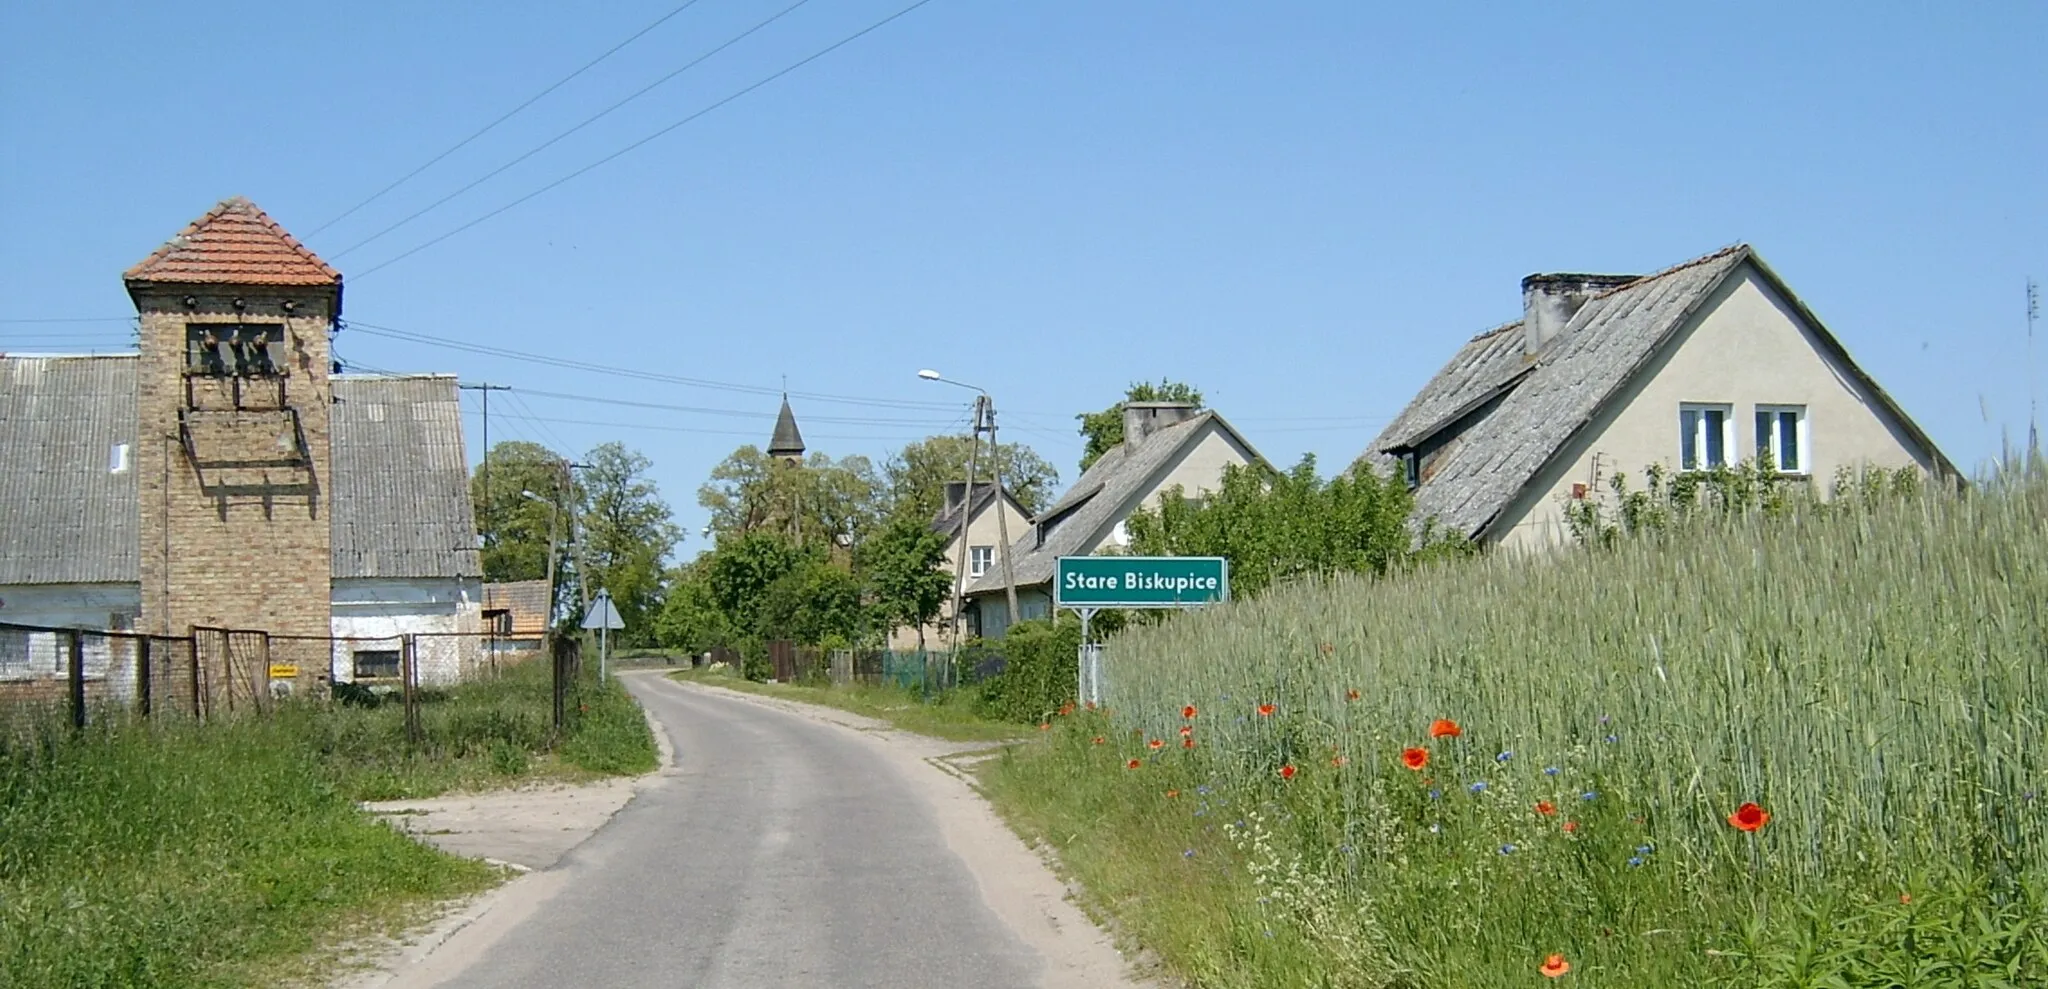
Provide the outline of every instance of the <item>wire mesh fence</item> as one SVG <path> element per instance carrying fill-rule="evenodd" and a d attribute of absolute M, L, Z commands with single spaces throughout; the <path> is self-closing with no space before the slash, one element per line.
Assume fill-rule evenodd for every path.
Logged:
<path fill-rule="evenodd" d="M 265 712 L 296 700 L 380 701 L 393 697 L 406 705 L 408 732 L 416 732 L 421 691 L 494 675 L 512 659 L 491 647 L 491 633 L 429 632 L 347 637 L 276 634 L 260 630 L 196 627 L 186 636 L 0 623 L 0 728 L 11 732 L 56 722 L 81 727 L 113 718 L 204 720 Z M 557 681 L 576 675 L 579 653 L 575 640 L 567 638 L 551 649 Z M 546 653 L 528 653 L 536 661 Z"/>
<path fill-rule="evenodd" d="M 975 685 L 1000 674 L 1006 666 L 1006 660 L 998 650 L 977 646 L 953 651 L 868 649 L 864 650 L 835 650 L 829 656 L 828 676 L 834 685 L 864 684 L 889 686 L 924 695 L 930 695 L 958 687 Z"/>

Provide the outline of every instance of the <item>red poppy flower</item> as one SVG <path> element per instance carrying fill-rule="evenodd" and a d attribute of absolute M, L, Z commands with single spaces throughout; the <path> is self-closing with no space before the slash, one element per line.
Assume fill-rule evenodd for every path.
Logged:
<path fill-rule="evenodd" d="M 1093 744 L 1100 745 L 1105 744 L 1106 740 L 1105 736 L 1095 736 L 1093 739 Z"/>
<path fill-rule="evenodd" d="M 1274 704 L 1266 703 L 1258 706 L 1257 711 L 1260 716 L 1270 716 L 1275 712 L 1276 708 Z"/>
<path fill-rule="evenodd" d="M 1570 966 L 1562 954 L 1551 954 L 1539 968 L 1539 972 L 1546 977 L 1554 979 L 1567 974 L 1570 970 Z"/>
<path fill-rule="evenodd" d="M 1412 747 L 1404 750 L 1401 757 L 1404 765 L 1408 768 L 1415 771 L 1420 771 L 1428 764 L 1429 754 L 1426 749 Z"/>
<path fill-rule="evenodd" d="M 1179 729 L 1179 733 L 1183 738 L 1192 736 L 1192 726 L 1184 726 Z"/>
<path fill-rule="evenodd" d="M 1756 832 L 1769 822 L 1771 815 L 1757 804 L 1753 802 L 1746 802 L 1727 818 L 1729 824 L 1736 829 L 1746 832 Z"/>
<path fill-rule="evenodd" d="M 1899 898 L 1899 902 L 1903 905 L 1910 905 L 1912 901 L 1911 894 L 1902 892 Z"/>
<path fill-rule="evenodd" d="M 1050 726 L 1049 723 L 1042 723 L 1037 726 L 1039 730 L 1044 731 L 1049 730 Z"/>
<path fill-rule="evenodd" d="M 1333 644 L 1327 642 L 1320 644 L 1319 649 L 1326 656 L 1332 654 L 1334 650 Z"/>
<path fill-rule="evenodd" d="M 1359 700 L 1361 695 L 1359 689 L 1353 688 L 1347 690 L 1346 697 L 1347 701 L 1355 701 Z"/>
<path fill-rule="evenodd" d="M 1449 719 L 1436 719 L 1431 724 L 1429 731 L 1431 738 L 1456 737 L 1461 736 L 1462 730 L 1456 722 Z"/>
<path fill-rule="evenodd" d="M 1340 768 L 1348 765 L 1348 757 L 1340 755 L 1335 757 L 1331 760 L 1332 765 Z"/>
<path fill-rule="evenodd" d="M 1557 814 L 1557 808 L 1550 801 L 1544 800 L 1536 803 L 1534 809 L 1539 815 L 1550 816 Z"/>
<path fill-rule="evenodd" d="M 1183 739 L 1183 747 L 1186 749 L 1193 749 L 1196 745 L 1195 740 L 1191 737 L 1187 737 Z"/>
<path fill-rule="evenodd" d="M 1126 763 L 1126 768 L 1133 770 L 1140 768 L 1142 764 L 1139 759 L 1133 758 Z"/>
<path fill-rule="evenodd" d="M 1184 719 L 1191 720 L 1197 716 L 1197 708 L 1193 705 L 1188 705 L 1183 707 L 1181 712 Z"/>
<path fill-rule="evenodd" d="M 1296 767 L 1291 764 L 1285 764 L 1278 770 L 1279 774 L 1283 780 L 1290 780 L 1295 776 L 1297 771 Z"/>
<path fill-rule="evenodd" d="M 1095 710 L 1096 706 L 1094 702 L 1090 701 L 1085 703 L 1085 709 L 1090 711 Z"/>
<path fill-rule="evenodd" d="M 1568 820 L 1563 823 L 1563 830 L 1567 833 L 1575 833 L 1579 827 L 1578 822 Z"/>
<path fill-rule="evenodd" d="M 1149 748 L 1155 750 L 1161 749 L 1165 744 L 1163 740 L 1157 739 L 1152 739 L 1147 743 Z"/>
<path fill-rule="evenodd" d="M 1074 713 L 1075 705 L 1070 702 L 1063 705 L 1058 712 L 1060 716 L 1068 716 Z"/>
<path fill-rule="evenodd" d="M 1165 792 L 1165 797 L 1170 799 L 1178 796 L 1180 791 L 1176 789 L 1170 789 Z"/>

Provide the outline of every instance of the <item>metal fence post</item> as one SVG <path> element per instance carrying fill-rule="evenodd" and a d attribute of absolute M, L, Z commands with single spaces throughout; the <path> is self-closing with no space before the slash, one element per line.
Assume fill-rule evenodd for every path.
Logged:
<path fill-rule="evenodd" d="M 142 718 L 147 719 L 151 716 L 153 699 L 152 694 L 152 639 L 146 635 L 136 640 L 137 652 L 136 660 L 138 712 Z"/>
<path fill-rule="evenodd" d="M 68 655 L 69 703 L 73 728 L 82 729 L 86 726 L 84 662 L 84 631 L 75 629 L 69 632 Z"/>

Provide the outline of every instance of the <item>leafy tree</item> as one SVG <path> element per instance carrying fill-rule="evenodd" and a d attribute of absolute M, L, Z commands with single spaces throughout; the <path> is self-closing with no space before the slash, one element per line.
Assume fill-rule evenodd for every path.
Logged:
<path fill-rule="evenodd" d="M 890 515 L 905 515 L 928 523 L 943 506 L 946 484 L 965 481 L 972 439 L 964 435 L 937 435 L 907 445 L 883 463 L 882 474 L 890 502 Z M 995 457 L 1001 463 L 1003 481 L 1028 514 L 1036 514 L 1049 504 L 1050 493 L 1059 484 L 1059 471 L 1023 444 L 1000 444 Z M 978 478 L 985 481 L 993 478 L 990 452 L 984 446 L 974 468 Z"/>
<path fill-rule="evenodd" d="M 730 629 L 749 636 L 756 634 L 760 626 L 761 604 L 769 587 L 786 575 L 820 559 L 822 554 L 805 550 L 778 533 L 770 531 L 756 531 L 722 539 L 716 549 L 698 564 L 708 585 L 709 599 L 723 616 Z"/>
<path fill-rule="evenodd" d="M 1260 464 L 1227 468 L 1218 487 L 1197 503 L 1176 490 L 1168 493 L 1156 509 L 1135 512 L 1128 522 L 1133 552 L 1144 554 L 1222 556 L 1230 560 L 1232 592 L 1252 595 L 1286 579 L 1314 573 L 1353 572 L 1386 575 L 1421 556 L 1454 552 L 1463 542 L 1441 538 L 1429 525 L 1419 535 L 1407 522 L 1413 510 L 1413 495 L 1399 478 L 1366 470 L 1351 471 L 1325 482 L 1316 475 L 1314 456 L 1305 456 L 1295 468 L 1282 474 Z"/>
<path fill-rule="evenodd" d="M 566 511 L 581 495 L 573 485 L 564 459 L 547 448 L 531 442 L 506 441 L 490 448 L 488 475 L 480 464 L 469 484 L 476 522 L 484 539 L 482 565 L 485 581 L 539 580 L 546 576 L 551 533 L 558 542 L 558 554 L 564 552 L 569 536 L 566 517 L 556 518 L 556 512 Z M 522 492 L 532 492 L 537 498 L 527 498 Z"/>
<path fill-rule="evenodd" d="M 862 544 L 855 557 L 873 596 L 875 612 L 890 629 L 911 625 L 918 630 L 920 650 L 924 645 L 924 628 L 939 614 L 951 591 L 952 578 L 945 568 L 947 539 L 913 514 L 898 513 L 886 527 Z"/>
<path fill-rule="evenodd" d="M 735 646 L 746 637 L 743 630 L 736 628 L 722 609 L 713 590 L 705 561 L 701 560 L 677 569 L 670 577 L 661 612 L 655 620 L 655 633 L 658 644 L 667 648 L 679 648 L 695 653 L 723 646 Z"/>
<path fill-rule="evenodd" d="M 765 531 L 778 532 L 794 540 L 823 545 L 849 545 L 874 525 L 880 514 L 881 481 L 868 459 L 854 455 L 835 461 L 824 453 L 814 453 L 803 464 L 788 464 L 750 445 L 741 447 L 711 471 L 710 479 L 698 491 L 699 504 L 711 512 L 710 528 L 721 537 Z"/>
<path fill-rule="evenodd" d="M 850 644 L 861 638 L 868 625 L 860 581 L 845 569 L 828 562 L 814 560 L 801 565 L 772 582 L 761 595 L 757 617 L 759 637 L 765 640 L 788 640 L 807 645 L 819 645 L 834 641 Z"/>
<path fill-rule="evenodd" d="M 1080 421 L 1079 431 L 1086 441 L 1079 467 L 1084 472 L 1107 451 L 1121 444 L 1124 439 L 1124 424 L 1123 415 L 1125 403 L 1159 401 L 1188 402 L 1200 407 L 1203 403 L 1203 394 L 1188 384 L 1162 379 L 1157 385 L 1145 382 L 1133 383 L 1128 389 L 1124 400 L 1101 412 L 1081 414 L 1075 417 Z"/>
<path fill-rule="evenodd" d="M 644 476 L 651 461 L 617 443 L 608 443 L 587 453 L 582 477 L 585 505 L 578 518 L 582 544 L 575 555 L 582 571 L 579 577 L 593 596 L 599 587 L 607 590 L 627 627 L 620 637 L 623 645 L 646 645 L 655 639 L 652 617 L 659 612 L 665 574 L 664 562 L 683 535 L 654 483 Z"/>

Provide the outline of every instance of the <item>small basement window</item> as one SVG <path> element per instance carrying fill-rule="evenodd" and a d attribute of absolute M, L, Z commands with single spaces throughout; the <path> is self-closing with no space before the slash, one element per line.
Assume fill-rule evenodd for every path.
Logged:
<path fill-rule="evenodd" d="M 358 650 L 353 653 L 353 679 L 358 680 L 381 678 L 396 678 L 400 676 L 401 654 L 400 650 Z"/>
<path fill-rule="evenodd" d="M 283 357 L 284 324 L 251 324 L 206 323 L 187 325 L 187 370 L 192 373 L 218 377 L 237 376 L 270 376 L 278 374 Z"/>
<path fill-rule="evenodd" d="M 1728 450 L 1732 445 L 1732 407 L 1724 404 L 1683 403 L 1680 409 L 1680 468 L 1687 471 L 1711 469 L 1728 466 Z"/>

